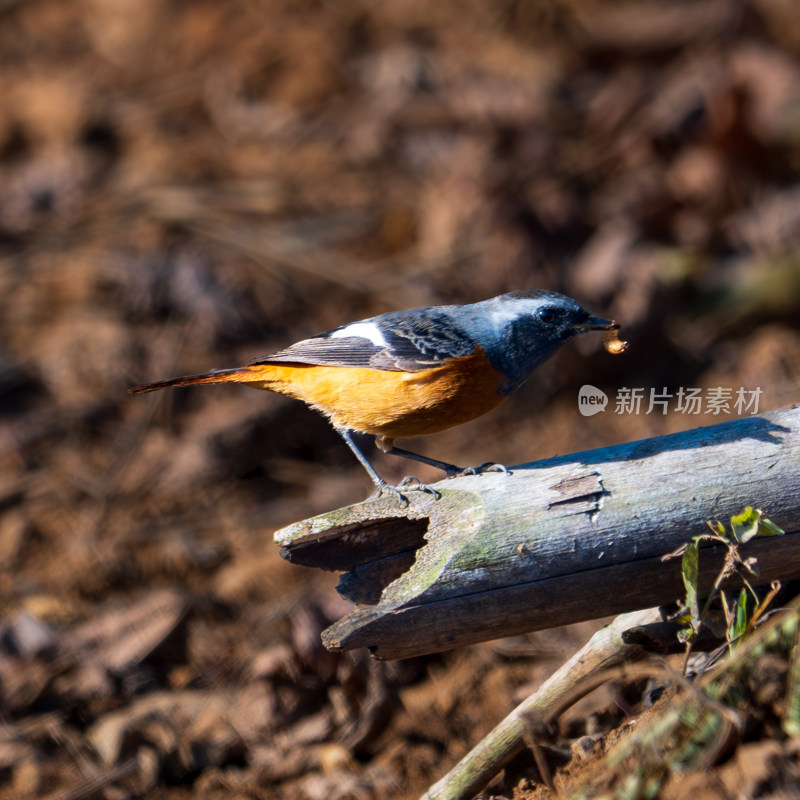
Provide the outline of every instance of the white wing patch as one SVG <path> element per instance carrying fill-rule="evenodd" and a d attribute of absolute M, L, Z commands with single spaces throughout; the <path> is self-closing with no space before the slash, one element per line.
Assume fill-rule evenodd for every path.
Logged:
<path fill-rule="evenodd" d="M 386 347 L 388 343 L 380 329 L 375 323 L 368 321 L 363 321 L 348 325 L 332 333 L 329 338 L 336 338 L 359 337 L 369 340 L 373 344 L 378 347 Z"/>

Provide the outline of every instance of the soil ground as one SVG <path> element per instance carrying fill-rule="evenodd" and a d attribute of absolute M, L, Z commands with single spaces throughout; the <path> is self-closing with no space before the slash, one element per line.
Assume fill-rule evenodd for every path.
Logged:
<path fill-rule="evenodd" d="M 382 311 L 435 303 L 468 302 L 516 289 L 549 288 L 578 297 L 587 308 L 622 321 L 630 352 L 614 358 L 588 337 L 563 349 L 518 396 L 484 419 L 408 446 L 452 463 L 516 463 L 707 424 L 755 410 L 735 405 L 737 390 L 759 391 L 759 411 L 795 402 L 800 368 L 800 18 L 793 0 L 580 3 L 462 2 L 87 0 L 5 0 L 0 7 L 0 796 L 11 798 L 415 798 L 442 775 L 598 627 L 598 621 L 397 663 L 375 663 L 364 651 L 334 656 L 320 646 L 319 632 L 350 608 L 335 594 L 335 578 L 282 563 L 271 536 L 278 527 L 366 497 L 370 482 L 325 421 L 295 402 L 235 387 L 203 387 L 145 398 L 125 395 L 134 384 L 246 362 L 311 334 Z M 670 779 L 663 796 L 753 797 L 791 791 L 797 753 L 763 719 L 716 768 Z M 571 742 L 624 725 L 646 696 L 638 685 L 601 690 L 564 719 L 550 757 L 576 776 L 586 763 L 568 759 Z M 489 791 L 517 799 L 546 797 L 529 753 L 510 764 Z M 728 407 L 677 408 L 679 388 L 730 392 Z M 609 408 L 592 418 L 579 415 L 576 391 L 587 382 L 609 394 Z M 772 775 L 743 785 L 724 774 L 770 757 Z M 387 479 L 400 480 L 408 465 L 374 452 L 375 465 Z M 646 392 L 639 414 L 617 407 L 621 388 Z M 671 395 L 668 413 L 647 409 L 650 390 Z"/>

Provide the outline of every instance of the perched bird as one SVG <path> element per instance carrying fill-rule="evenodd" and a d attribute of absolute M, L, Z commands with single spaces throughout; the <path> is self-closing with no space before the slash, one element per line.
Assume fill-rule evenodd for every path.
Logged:
<path fill-rule="evenodd" d="M 386 313 L 324 332 L 272 354 L 252 360 L 246 366 L 169 379 L 129 389 L 130 393 L 148 392 L 174 386 L 234 382 L 296 398 L 327 416 L 377 486 L 377 495 L 389 490 L 402 498 L 399 488 L 432 490 L 409 477 L 395 487 L 384 482 L 352 439 L 352 431 L 374 435 L 378 449 L 443 469 L 448 475 L 505 468 L 491 464 L 465 469 L 395 447 L 395 439 L 431 434 L 468 422 L 496 408 L 528 379 L 537 368 L 571 337 L 591 330 L 616 331 L 618 326 L 610 320 L 593 317 L 574 300 L 554 292 L 534 290 L 513 292 L 472 304 L 435 306 Z"/>

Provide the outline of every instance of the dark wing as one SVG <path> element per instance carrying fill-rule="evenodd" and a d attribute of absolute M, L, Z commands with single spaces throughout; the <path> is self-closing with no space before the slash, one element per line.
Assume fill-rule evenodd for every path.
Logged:
<path fill-rule="evenodd" d="M 359 367 L 371 367 L 370 360 L 384 349 L 375 345 L 368 338 L 352 337 L 324 338 L 325 334 L 298 342 L 285 349 L 269 355 L 257 358 L 249 362 L 248 366 L 275 363 L 293 363 L 326 366 Z"/>
<path fill-rule="evenodd" d="M 413 372 L 426 370 L 441 364 L 450 359 L 473 354 L 476 342 L 465 333 L 445 308 L 430 307 L 407 311 L 393 312 L 339 328 L 296 343 L 284 350 L 252 360 L 249 365 L 276 363 L 295 363 L 330 366 L 355 367 L 395 371 Z M 354 335 L 349 335 L 351 328 Z"/>

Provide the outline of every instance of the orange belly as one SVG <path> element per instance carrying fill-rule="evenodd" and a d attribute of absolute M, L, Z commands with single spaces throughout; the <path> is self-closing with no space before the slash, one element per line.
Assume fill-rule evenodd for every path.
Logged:
<path fill-rule="evenodd" d="M 483 352 L 479 349 L 475 354 L 452 360 L 443 365 L 421 372 L 397 372 L 363 368 L 290 364 L 268 364 L 249 367 L 255 379 L 246 381 L 252 387 L 277 392 L 300 400 L 326 415 L 334 425 L 392 439 L 431 434 L 476 419 L 501 404 L 506 398 L 497 393 L 503 377 L 491 365 Z"/>

